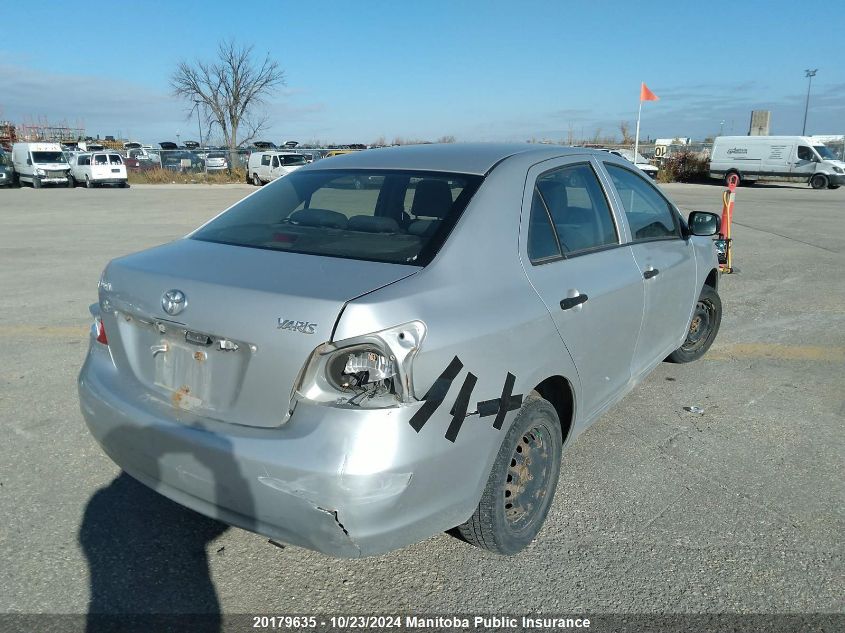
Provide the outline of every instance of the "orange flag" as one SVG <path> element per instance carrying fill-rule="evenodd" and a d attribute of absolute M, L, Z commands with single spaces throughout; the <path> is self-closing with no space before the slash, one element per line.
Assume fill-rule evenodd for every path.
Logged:
<path fill-rule="evenodd" d="M 640 101 L 656 101 L 660 99 L 648 88 L 644 82 L 641 85 L 641 90 Z"/>

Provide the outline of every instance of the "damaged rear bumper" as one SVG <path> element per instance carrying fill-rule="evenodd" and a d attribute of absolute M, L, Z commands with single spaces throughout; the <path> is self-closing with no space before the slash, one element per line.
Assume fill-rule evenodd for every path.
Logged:
<path fill-rule="evenodd" d="M 130 384 L 114 370 L 107 351 L 93 346 L 79 377 L 80 405 L 89 429 L 106 453 L 129 474 L 170 499 L 205 515 L 274 539 L 341 557 L 358 557 L 381 553 L 418 541 L 465 521 L 475 506 L 485 477 L 483 462 L 457 458 L 453 444 L 441 441 L 428 445 L 407 424 L 416 407 L 376 410 L 349 410 L 300 402 L 288 423 L 278 428 L 253 428 L 214 421 L 179 410 L 150 395 L 138 400 L 139 385 Z"/>

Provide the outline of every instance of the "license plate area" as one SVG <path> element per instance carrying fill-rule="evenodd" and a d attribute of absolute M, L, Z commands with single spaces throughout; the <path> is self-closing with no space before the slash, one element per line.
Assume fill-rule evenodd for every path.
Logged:
<path fill-rule="evenodd" d="M 155 372 L 154 381 L 155 385 L 164 389 L 171 393 L 170 399 L 173 406 L 180 409 L 193 409 L 209 407 L 212 403 L 212 360 L 208 351 L 186 343 L 182 344 L 171 339 L 161 342 L 155 351 Z"/>

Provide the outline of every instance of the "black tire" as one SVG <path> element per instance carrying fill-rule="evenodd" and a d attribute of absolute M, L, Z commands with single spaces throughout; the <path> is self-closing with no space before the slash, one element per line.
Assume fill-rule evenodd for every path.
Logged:
<path fill-rule="evenodd" d="M 562 451 L 562 437 L 559 419 L 553 405 L 533 392 L 524 402 L 501 445 L 479 504 L 470 518 L 457 528 L 463 539 L 475 546 L 504 555 L 514 555 L 529 545 L 539 532 L 548 513 L 558 481 Z"/>
<path fill-rule="evenodd" d="M 94 189 L 94 184 L 86 174 L 85 179 L 85 184 L 86 188 L 90 189 Z"/>
<path fill-rule="evenodd" d="M 38 189 L 42 188 L 42 184 L 40 180 L 37 176 L 33 176 L 32 180 L 32 184 L 33 188 Z"/>
<path fill-rule="evenodd" d="M 263 184 L 257 173 L 253 173 L 252 180 L 252 184 L 259 187 Z"/>
<path fill-rule="evenodd" d="M 68 173 L 67 179 L 68 177 L 67 187 L 70 188 L 75 188 L 76 186 L 76 182 L 72 174 Z"/>
<path fill-rule="evenodd" d="M 811 177 L 810 182 L 811 187 L 818 190 L 827 188 L 829 184 L 829 180 L 825 175 L 821 174 L 816 174 Z"/>
<path fill-rule="evenodd" d="M 743 183 L 742 178 L 738 172 L 734 171 L 728 171 L 724 176 L 725 186 L 729 186 L 730 176 L 736 176 L 737 180 L 737 188 Z"/>
<path fill-rule="evenodd" d="M 667 360 L 676 363 L 686 363 L 695 361 L 702 357 L 710 347 L 718 334 L 722 315 L 722 303 L 716 290 L 709 286 L 704 286 L 695 307 L 692 319 L 687 333 L 687 337 L 682 346 L 670 354 Z"/>

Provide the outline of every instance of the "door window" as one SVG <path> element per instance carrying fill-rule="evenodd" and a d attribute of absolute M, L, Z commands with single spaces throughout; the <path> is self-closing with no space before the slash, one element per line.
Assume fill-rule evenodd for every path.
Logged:
<path fill-rule="evenodd" d="M 803 160 L 812 161 L 814 157 L 811 148 L 807 146 L 799 146 L 797 153 L 799 160 Z"/>
<path fill-rule="evenodd" d="M 529 223 L 528 240 L 528 253 L 531 263 L 537 263 L 544 260 L 560 257 L 561 251 L 553 229 L 547 208 L 536 186 L 534 192 Z"/>
<path fill-rule="evenodd" d="M 278 168 L 279 166 L 279 159 L 277 156 L 273 156 L 272 161 L 272 168 Z"/>
<path fill-rule="evenodd" d="M 640 176 L 625 168 L 612 164 L 604 163 L 622 202 L 634 241 L 680 237 L 675 218 L 674 209 L 655 187 Z"/>
<path fill-rule="evenodd" d="M 261 165 L 264 166 L 269 166 L 270 164 L 270 156 L 268 155 L 263 155 L 261 158 Z"/>
<path fill-rule="evenodd" d="M 565 256 L 618 243 L 618 237 L 608 202 L 595 173 L 589 164 L 585 163 L 565 167 L 544 174 L 536 181 L 535 194 L 541 197 L 552 223 L 561 251 Z"/>

